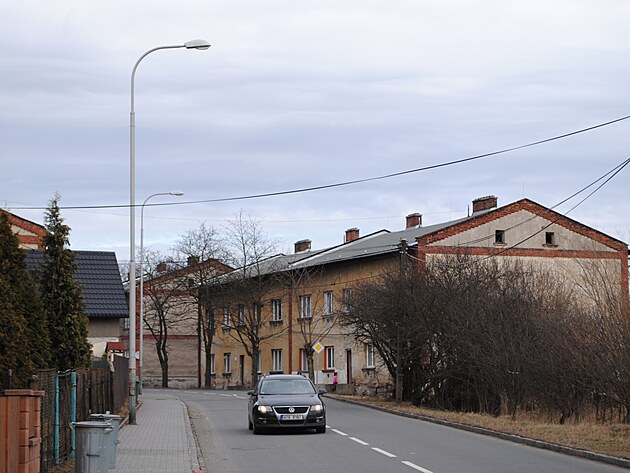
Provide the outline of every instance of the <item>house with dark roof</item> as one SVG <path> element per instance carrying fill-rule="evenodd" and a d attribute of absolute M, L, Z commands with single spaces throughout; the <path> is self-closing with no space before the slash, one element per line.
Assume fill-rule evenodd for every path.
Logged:
<path fill-rule="evenodd" d="M 88 331 L 88 341 L 93 344 L 93 356 L 100 357 L 104 354 L 107 342 L 114 342 L 120 340 L 123 323 L 123 319 L 128 319 L 128 305 L 115 253 L 100 251 L 72 251 L 75 257 L 76 269 L 74 277 L 82 286 L 86 314 L 89 320 Z M 37 271 L 43 260 L 43 252 L 36 250 L 27 250 L 26 255 L 27 266 L 30 270 Z"/>
<path fill-rule="evenodd" d="M 271 284 L 267 292 L 254 302 L 236 294 L 216 308 L 223 322 L 216 335 L 211 360 L 216 387 L 251 386 L 252 361 L 239 341 L 238 333 L 248 312 L 255 313 L 265 334 L 256 370 L 260 373 L 304 373 L 307 369 L 306 348 L 317 347 L 314 360 L 315 381 L 319 384 L 330 384 L 336 371 L 341 390 L 345 386 L 375 387 L 392 382 L 385 370 L 380 370 L 374 347 L 369 343 L 357 342 L 344 328 L 334 325 L 334 314 L 344 310 L 344 300 L 351 295 L 353 287 L 364 281 L 375 280 L 387 269 L 397 267 L 402 249 L 417 261 L 418 270 L 422 271 L 429 262 L 437 262 L 452 255 L 463 254 L 480 259 L 498 257 L 503 261 L 518 260 L 551 270 L 580 286 L 588 275 L 583 270 L 592 263 L 604 267 L 609 278 L 606 284 L 619 290 L 623 297 L 628 296 L 628 245 L 528 199 L 523 199 L 499 208 L 495 195 L 473 200 L 471 214 L 462 218 L 428 226 L 422 226 L 422 216 L 418 213 L 407 215 L 403 230 L 393 231 L 383 229 L 361 237 L 359 228 L 346 229 L 344 243 L 315 251 L 308 239 L 295 242 L 294 254 L 279 254 L 259 262 L 250 271 L 251 277 L 275 278 L 278 284 Z M 228 284 L 244 271 L 240 269 L 223 276 L 223 283 Z M 278 276 L 309 273 L 311 277 L 293 279 Z"/>

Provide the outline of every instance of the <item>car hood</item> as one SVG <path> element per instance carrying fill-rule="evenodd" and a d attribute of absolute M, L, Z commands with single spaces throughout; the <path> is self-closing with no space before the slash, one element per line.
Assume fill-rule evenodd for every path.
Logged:
<path fill-rule="evenodd" d="M 261 405 L 283 406 L 300 405 L 313 405 L 321 402 L 317 394 L 300 394 L 298 395 L 259 395 L 257 403 Z"/>

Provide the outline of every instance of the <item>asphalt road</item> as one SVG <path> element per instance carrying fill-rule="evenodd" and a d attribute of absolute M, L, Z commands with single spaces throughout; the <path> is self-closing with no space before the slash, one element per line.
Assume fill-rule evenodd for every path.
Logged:
<path fill-rule="evenodd" d="M 214 473 L 295 473 L 326 473 L 330 472 L 367 473 L 396 472 L 453 473 L 614 473 L 628 472 L 628 470 L 613 466 L 422 421 L 398 416 L 326 398 L 328 428 L 326 434 L 317 434 L 311 430 L 274 432 L 255 436 L 247 427 L 247 394 L 241 391 L 180 391 L 179 396 L 187 404 L 200 445 L 207 471 Z"/>

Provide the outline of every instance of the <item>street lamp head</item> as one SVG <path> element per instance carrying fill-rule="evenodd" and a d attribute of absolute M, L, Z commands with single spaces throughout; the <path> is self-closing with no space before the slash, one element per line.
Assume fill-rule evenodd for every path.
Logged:
<path fill-rule="evenodd" d="M 199 39 L 195 39 L 197 40 L 192 40 L 185 43 L 184 45 L 187 49 L 191 49 L 206 50 L 211 46 L 207 41 Z"/>
<path fill-rule="evenodd" d="M 183 196 L 184 194 L 184 192 L 180 191 L 176 191 L 172 192 L 169 192 L 170 195 L 175 196 Z"/>

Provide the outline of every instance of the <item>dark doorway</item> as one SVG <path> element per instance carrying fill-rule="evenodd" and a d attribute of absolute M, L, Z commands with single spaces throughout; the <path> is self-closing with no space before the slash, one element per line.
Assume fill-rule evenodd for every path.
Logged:
<path fill-rule="evenodd" d="M 346 349 L 346 383 L 349 385 L 353 384 L 352 383 L 352 352 L 350 349 Z"/>
<path fill-rule="evenodd" d="M 244 369 L 245 371 L 244 362 L 245 357 L 244 355 L 240 355 L 239 363 L 240 365 L 240 385 L 243 386 L 244 386 Z"/>

